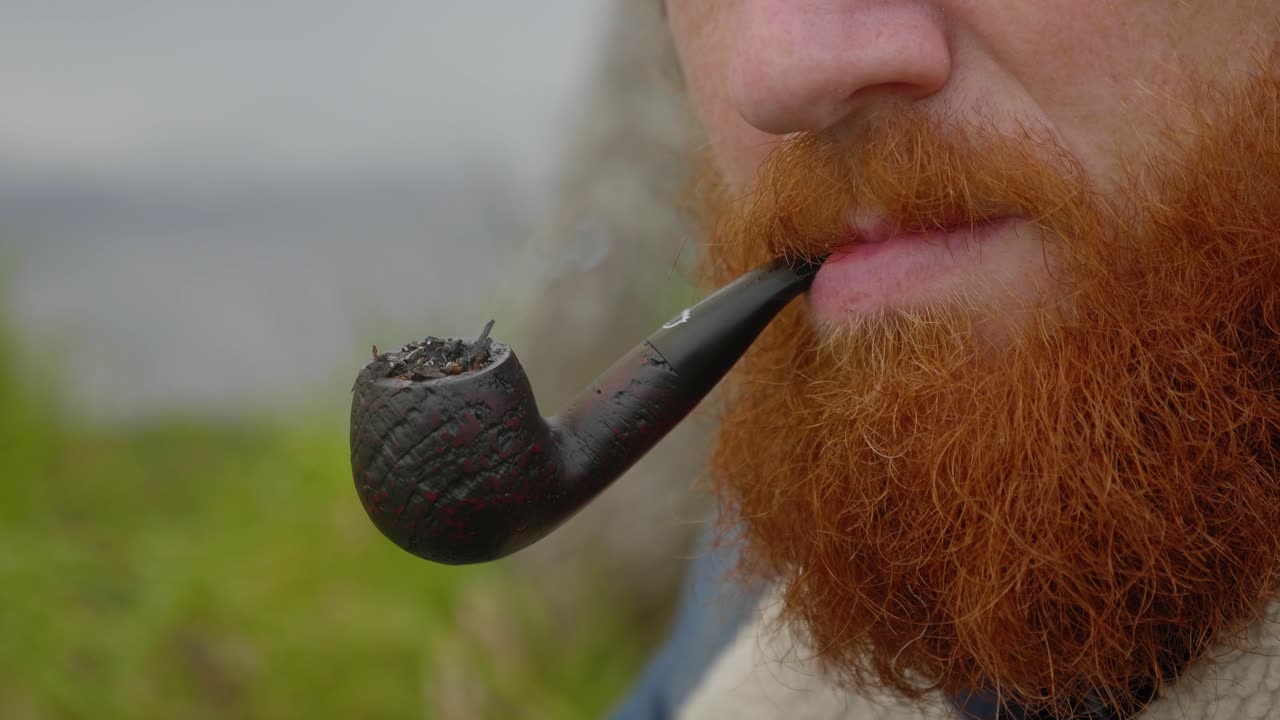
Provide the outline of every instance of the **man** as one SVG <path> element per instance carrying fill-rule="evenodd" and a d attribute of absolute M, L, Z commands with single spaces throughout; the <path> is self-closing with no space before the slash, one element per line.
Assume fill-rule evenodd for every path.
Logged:
<path fill-rule="evenodd" d="M 678 635 L 661 662 L 685 652 L 712 656 L 706 668 L 683 667 L 676 715 L 689 718 L 1280 718 L 1280 644 L 1274 624 L 1280 537 L 1280 54 L 1280 4 L 1220 0 L 667 0 L 667 12 L 692 103 L 710 139 L 700 194 L 707 229 L 706 278 L 716 285 L 776 255 L 827 258 L 808 296 L 777 319 L 731 377 L 710 474 L 741 556 L 732 581 L 769 587 L 759 609 L 721 651 Z M 641 713 L 639 695 L 622 715 Z"/>

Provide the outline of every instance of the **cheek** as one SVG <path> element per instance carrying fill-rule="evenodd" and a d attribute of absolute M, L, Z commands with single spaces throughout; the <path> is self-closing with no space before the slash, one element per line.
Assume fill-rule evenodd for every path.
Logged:
<path fill-rule="evenodd" d="M 1142 104 L 1135 101 L 1144 86 L 1148 93 L 1155 89 L 1152 68 L 1167 64 L 1165 30 L 1144 17 L 1145 0 L 1118 3 L 1111 0 L 1057 0 L 1017 1 L 978 0 L 962 4 L 965 12 L 956 20 L 966 31 L 969 66 L 977 72 L 957 79 L 969 90 L 986 84 L 994 90 L 982 99 L 982 109 L 1000 119 L 1003 115 L 1033 127 L 1042 125 L 1082 163 L 1091 177 L 1099 178 L 1111 175 L 1116 141 L 1131 133 Z"/>
<path fill-rule="evenodd" d="M 751 190 L 756 184 L 759 170 L 770 154 L 782 141 L 780 137 L 759 132 L 742 122 L 727 118 L 725 122 L 713 127 L 707 127 L 715 161 L 724 181 L 730 189 L 739 193 Z"/>
<path fill-rule="evenodd" d="M 1198 86 L 1245 71 L 1259 49 L 1275 42 L 1277 12 L 1245 0 L 1045 0 L 1030 2 L 1014 0 L 974 0 L 965 5 L 973 14 L 962 18 L 996 68 L 1012 80 L 1011 86 L 1024 96 L 1023 104 L 1031 121 L 1044 123 L 1106 193 L 1127 180 L 1124 165 L 1149 159 L 1163 128 L 1181 128 L 1192 120 L 1186 103 Z M 992 22 L 989 10 L 999 2 L 1001 23 Z M 1024 32 L 1010 33 L 1008 27 L 1020 27 Z"/>
<path fill-rule="evenodd" d="M 702 0 L 669 0 L 668 7 L 671 30 L 686 78 L 692 106 L 706 132 L 716 164 L 726 183 L 735 191 L 746 191 L 754 185 L 758 169 L 773 148 L 781 142 L 782 138 L 759 131 L 744 121 L 733 106 L 728 93 L 728 70 L 731 58 L 733 33 L 736 26 L 737 3 Z"/>

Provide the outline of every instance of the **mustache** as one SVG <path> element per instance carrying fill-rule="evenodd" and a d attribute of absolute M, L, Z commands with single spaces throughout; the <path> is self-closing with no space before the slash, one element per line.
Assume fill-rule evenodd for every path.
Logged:
<path fill-rule="evenodd" d="M 873 225 L 878 235 L 970 228 L 1003 219 L 1022 218 L 1050 230 L 1074 225 L 1095 197 L 1082 165 L 1046 132 L 1025 125 L 1004 133 L 989 122 L 963 122 L 954 118 L 909 111 L 869 125 L 853 144 L 829 132 L 798 133 L 775 149 L 763 165 L 752 191 L 736 195 L 726 187 L 703 189 L 701 217 L 718 218 L 718 227 L 709 228 L 708 236 L 717 239 L 712 254 L 738 271 L 765 256 L 812 260 L 845 245 L 867 239 L 860 230 Z"/>
<path fill-rule="evenodd" d="M 777 582 L 783 587 L 783 617 L 839 679 L 858 687 L 888 686 L 911 698 L 935 685 L 949 691 L 989 684 L 1035 708 L 1063 711 L 1085 697 L 1126 698 L 1130 681 L 1160 679 L 1239 630 L 1277 595 L 1280 547 L 1280 282 L 1280 64 L 1270 64 L 1197 109 L 1192 127 L 1164 128 L 1149 138 L 1142 157 L 1116 157 L 1125 172 L 1107 197 L 1093 190 L 1068 152 L 1031 132 L 1004 133 L 916 118 L 879 126 L 855 149 L 833 137 L 799 136 L 771 156 L 753 192 L 710 198 L 708 278 L 736 272 L 783 248 L 801 253 L 831 246 L 848 212 L 879 212 L 895 224 L 974 222 L 991 212 L 1017 212 L 1041 226 L 1061 260 L 1054 300 L 998 353 L 975 353 L 970 313 L 953 306 L 898 313 L 823 339 L 798 307 L 788 308 L 730 376 L 723 418 L 708 474 L 727 514 L 724 526 L 744 529 L 742 577 Z"/>

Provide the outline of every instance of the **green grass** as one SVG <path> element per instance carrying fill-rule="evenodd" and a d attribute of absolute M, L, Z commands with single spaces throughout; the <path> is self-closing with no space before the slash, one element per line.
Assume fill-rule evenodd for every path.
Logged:
<path fill-rule="evenodd" d="M 653 633 L 639 633 L 607 595 L 568 624 L 554 620 L 534 590 L 499 565 L 456 569 L 436 566 L 411 557 L 384 540 L 364 517 L 351 487 L 345 431 L 332 421 L 218 423 L 176 420 L 122 430 L 85 428 L 48 411 L 49 398 L 27 392 L 0 331 L 0 636 L 0 718 L 304 718 L 595 718 L 626 688 Z M 32 387 L 50 387 L 43 377 Z"/>

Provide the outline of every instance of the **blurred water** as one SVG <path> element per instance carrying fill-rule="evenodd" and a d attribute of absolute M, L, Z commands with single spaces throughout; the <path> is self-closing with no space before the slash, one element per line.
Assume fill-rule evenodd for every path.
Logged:
<path fill-rule="evenodd" d="M 134 417 L 156 410 L 230 411 L 314 401 L 303 393 L 328 390 L 343 403 L 344 381 L 374 341 L 386 345 L 428 333 L 475 333 L 486 316 L 504 311 L 500 278 L 511 270 L 503 255 L 517 253 L 532 211 L 514 185 L 492 176 L 461 185 L 444 178 L 402 178 L 321 185 L 226 189 L 220 192 L 187 188 L 74 192 L 61 185 L 26 197 L 35 208 L 16 213 L 17 237 L 34 240 L 22 249 L 10 289 L 15 320 L 30 350 L 70 382 L 77 409 L 97 417 Z M 6 216 L 15 204 L 12 192 L 5 199 Z"/>
<path fill-rule="evenodd" d="M 7 248 L 9 307 L 28 354 L 69 384 L 72 406 L 91 417 L 121 420 L 176 409 L 212 412 L 345 400 L 343 384 L 372 341 L 390 345 L 422 334 L 474 333 L 488 317 L 513 318 L 522 299 L 523 244 L 550 191 L 567 119 L 588 75 L 607 4 L 586 0 L 465 3 L 394 0 L 358 4 L 268 0 L 256 3 L 202 3 L 0 0 L 0 87 L 5 88 L 6 110 L 0 114 L 0 251 Z"/>

